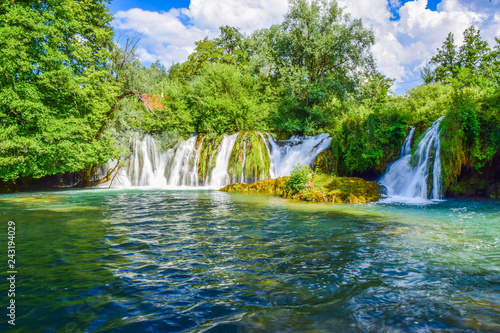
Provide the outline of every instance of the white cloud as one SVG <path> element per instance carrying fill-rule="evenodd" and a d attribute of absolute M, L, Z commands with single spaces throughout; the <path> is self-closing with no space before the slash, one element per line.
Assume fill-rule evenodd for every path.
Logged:
<path fill-rule="evenodd" d="M 466 0 L 442 0 L 436 11 L 426 10 L 427 0 L 417 0 L 406 2 L 403 6 L 399 0 L 338 0 L 354 18 L 361 18 L 366 27 L 373 29 L 376 37 L 376 43 L 372 49 L 380 71 L 387 76 L 397 79 L 399 92 L 417 84 L 420 70 L 442 44 L 449 32 L 454 34 L 456 43 L 461 43 L 463 31 L 472 24 L 476 25 L 481 31 L 482 36 L 493 46 L 495 36 L 500 37 L 500 15 L 498 11 L 500 0 L 473 2 Z M 266 0 L 191 0 L 189 8 L 171 9 L 166 12 L 151 12 L 136 8 L 116 13 L 114 23 L 116 29 L 142 33 L 138 54 L 144 62 L 151 62 L 158 59 L 167 67 L 173 63 L 185 61 L 194 48 L 194 42 L 202 39 L 206 36 L 212 38 L 218 35 L 220 26 L 227 25 L 238 27 L 244 33 L 249 34 L 253 31 L 281 22 L 287 9 L 287 0 L 270 1 Z M 394 20 L 390 9 L 399 8 L 400 20 Z"/>
<path fill-rule="evenodd" d="M 242 0 L 238 1 L 230 0 L 191 0 L 189 8 L 189 15 L 195 25 L 209 29 L 216 32 L 221 25 L 228 25 L 240 28 L 244 33 L 250 33 L 255 30 L 269 26 L 273 24 L 280 23 L 287 9 L 287 0 Z"/>
<path fill-rule="evenodd" d="M 115 28 L 141 34 L 140 46 L 137 51 L 142 61 L 147 62 L 159 60 L 167 66 L 174 62 L 184 61 L 187 57 L 194 49 L 194 42 L 204 38 L 206 36 L 212 36 L 215 34 L 207 29 L 203 29 L 194 25 L 184 25 L 180 20 L 186 11 L 174 9 L 162 13 L 146 11 L 138 8 L 134 8 L 127 11 L 120 11 L 115 14 L 115 19 L 113 22 Z"/>
<path fill-rule="evenodd" d="M 417 84 L 420 77 L 419 73 L 423 67 L 435 53 L 437 48 L 441 46 L 449 32 L 452 32 L 458 45 L 462 42 L 462 34 L 464 30 L 473 24 L 481 29 L 483 37 L 492 43 L 495 35 L 500 36 L 500 23 L 498 19 L 494 19 L 492 12 L 486 7 L 468 6 L 466 0 L 442 0 L 435 12 L 427 8 L 428 0 L 417 0 L 407 2 L 399 8 L 399 20 L 390 20 L 391 14 L 387 5 L 388 1 L 393 8 L 397 4 L 392 0 L 387 1 L 379 0 L 361 0 L 354 3 L 350 2 L 346 3 L 348 10 L 356 17 L 362 18 L 365 24 L 373 29 L 376 36 L 376 42 L 372 50 L 379 69 L 382 73 L 397 80 L 396 90 L 401 93 L 406 89 Z"/>

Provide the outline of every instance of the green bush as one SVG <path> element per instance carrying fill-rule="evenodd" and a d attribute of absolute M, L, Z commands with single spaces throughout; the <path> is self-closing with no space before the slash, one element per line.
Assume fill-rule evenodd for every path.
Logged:
<path fill-rule="evenodd" d="M 411 128 L 411 124 L 408 120 L 409 116 L 400 112 L 398 109 L 386 109 L 378 112 L 369 114 L 364 118 L 345 118 L 339 128 L 334 135 L 331 145 L 337 160 L 339 174 L 348 176 L 355 175 L 360 175 L 372 171 L 383 173 L 387 165 L 399 156 L 400 147 L 407 133 Z"/>
<path fill-rule="evenodd" d="M 287 193 L 295 194 L 300 192 L 306 188 L 306 184 L 310 179 L 309 175 L 313 174 L 313 170 L 307 165 L 301 165 L 300 163 L 293 167 L 291 172 L 291 176 L 286 180 L 286 184 L 285 191 Z"/>
<path fill-rule="evenodd" d="M 481 169 L 491 164 L 494 158 L 500 152 L 500 124 L 499 99 L 497 95 L 482 97 L 479 92 L 472 88 L 464 88 L 456 92 L 453 106 L 449 110 L 441 125 L 441 145 L 443 168 L 443 187 L 446 188 L 455 181 L 465 166 L 469 171 L 474 170 L 481 173 Z"/>
<path fill-rule="evenodd" d="M 267 130 L 267 123 L 269 108 L 269 93 L 266 81 L 254 76 L 234 65 L 223 64 L 207 65 L 203 70 L 188 86 L 188 105 L 197 126 L 197 132 L 220 134 L 246 130 Z"/>

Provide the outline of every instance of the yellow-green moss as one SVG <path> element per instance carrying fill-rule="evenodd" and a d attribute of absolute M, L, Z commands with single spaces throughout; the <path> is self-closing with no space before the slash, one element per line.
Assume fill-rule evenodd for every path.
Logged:
<path fill-rule="evenodd" d="M 251 193 L 261 193 L 280 194 L 284 192 L 285 188 L 285 184 L 287 177 L 278 177 L 280 178 L 264 180 L 257 181 L 251 184 L 247 184 L 237 183 L 225 186 L 224 188 L 220 189 L 220 191 L 228 192 Z"/>
<path fill-rule="evenodd" d="M 234 182 L 241 180 L 242 171 L 246 182 L 259 180 L 269 178 L 270 158 L 263 138 L 256 131 L 249 131 L 247 132 L 240 132 L 235 143 L 229 160 L 228 171 L 232 178 L 231 181 Z"/>
<path fill-rule="evenodd" d="M 331 148 L 330 148 L 323 150 L 316 158 L 313 163 L 313 167 L 314 171 L 318 173 L 329 174 L 335 174 L 336 172 L 335 157 Z"/>
<path fill-rule="evenodd" d="M 219 191 L 229 192 L 252 193 L 269 193 L 281 196 L 285 198 L 311 202 L 353 203 L 363 203 L 376 201 L 380 199 L 380 189 L 377 183 L 368 181 L 355 177 L 337 177 L 329 175 L 320 174 L 316 174 L 310 183 L 306 184 L 306 189 L 298 193 L 293 194 L 285 192 L 285 184 L 287 177 L 282 177 L 274 179 L 258 181 L 252 184 L 244 184 L 238 183 L 226 186 Z"/>
<path fill-rule="evenodd" d="M 200 135 L 197 140 L 196 144 L 199 149 L 201 144 L 201 149 L 199 157 L 198 171 L 198 175 L 200 180 L 206 179 L 206 176 L 211 173 L 214 167 L 215 167 L 217 150 L 223 139 L 223 135 Z"/>

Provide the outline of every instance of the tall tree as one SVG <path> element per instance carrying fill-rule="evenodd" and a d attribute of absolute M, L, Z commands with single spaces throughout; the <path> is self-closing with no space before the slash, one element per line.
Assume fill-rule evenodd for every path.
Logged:
<path fill-rule="evenodd" d="M 472 78 L 478 75 L 478 72 L 485 72 L 490 64 L 494 52 L 490 52 L 487 41 L 482 40 L 479 30 L 475 26 L 471 26 L 465 30 L 463 34 L 464 40 L 463 44 L 458 49 L 454 42 L 453 33 L 449 33 L 444 43 L 436 55 L 432 57 L 430 63 L 425 67 L 421 73 L 421 77 L 423 78 L 425 83 L 438 82 L 444 82 L 449 83 L 456 79 L 464 85 Z M 434 65 L 433 71 L 429 65 Z"/>
<path fill-rule="evenodd" d="M 109 64 L 113 42 L 112 17 L 103 0 L 38 0 L 34 1 L 3 1 L 0 5 L 0 179 L 6 180 L 26 176 L 40 177 L 60 172 L 77 171 L 106 162 L 114 153 L 110 138 L 101 131 L 119 92 L 119 86 L 110 73 Z"/>
<path fill-rule="evenodd" d="M 457 48 L 454 42 L 454 35 L 450 32 L 447 37 L 441 48 L 436 55 L 431 58 L 430 64 L 436 66 L 434 73 L 434 77 L 435 81 L 440 82 L 446 81 L 448 79 L 456 77 L 458 71 L 458 67 L 460 63 L 458 55 Z"/>
<path fill-rule="evenodd" d="M 370 49 L 374 42 L 374 35 L 372 31 L 363 27 L 361 20 L 355 19 L 344 13 L 336 0 L 290 0 L 288 11 L 282 24 L 257 32 L 253 37 L 259 39 L 260 56 L 264 55 L 268 61 L 262 65 L 261 72 L 267 72 L 272 79 L 277 82 L 281 92 L 281 101 L 275 116 L 275 122 L 280 131 L 313 133 L 315 129 L 322 128 L 333 118 L 322 105 L 327 104 L 329 99 L 334 98 L 345 100 L 349 94 L 355 94 L 361 83 L 360 77 L 366 77 L 376 71 Z"/>
<path fill-rule="evenodd" d="M 490 50 L 489 51 L 488 43 L 482 39 L 480 35 L 480 31 L 475 28 L 475 26 L 471 26 L 465 30 L 463 34 L 464 38 L 464 43 L 459 49 L 459 59 L 460 67 L 466 68 L 472 71 L 480 70 L 487 62 L 487 56 Z"/>
<path fill-rule="evenodd" d="M 369 49 L 374 42 L 373 32 L 363 27 L 361 20 L 357 19 L 351 19 L 349 15 L 345 14 L 337 1 L 299 0 L 290 0 L 289 9 L 279 32 L 270 38 L 268 42 L 275 51 L 271 53 L 277 74 L 281 76 L 287 76 L 290 70 L 301 68 L 306 72 L 308 81 L 313 83 L 327 77 L 339 81 L 356 81 L 357 73 L 373 69 L 373 60 Z"/>
<path fill-rule="evenodd" d="M 245 37 L 239 32 L 238 28 L 227 26 L 220 26 L 220 35 L 214 39 L 210 39 L 206 37 L 202 40 L 195 42 L 196 47 L 194 52 L 188 56 L 188 60 L 180 66 L 179 71 L 183 73 L 185 77 L 189 79 L 201 73 L 203 69 L 209 65 L 218 64 L 224 64 L 243 65 L 248 62 L 248 57 L 245 46 Z"/>

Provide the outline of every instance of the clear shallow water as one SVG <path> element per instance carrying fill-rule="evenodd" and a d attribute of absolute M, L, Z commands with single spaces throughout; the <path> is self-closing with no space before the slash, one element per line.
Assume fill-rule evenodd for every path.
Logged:
<path fill-rule="evenodd" d="M 296 332 L 300 331 L 351 332 L 500 332 L 500 202 L 454 201 L 450 200 L 419 206 L 397 204 L 335 205 L 293 202 L 263 195 L 230 194 L 212 191 L 116 190 L 83 190 L 0 195 L 1 249 L 6 249 L 7 220 L 16 221 L 16 260 L 17 266 L 16 325 L 14 330 L 1 320 L 0 331 L 25 332 L 169 332 L 182 331 L 205 332 Z M 7 284 L 3 278 L 0 283 L 2 307 L 7 304 Z M 6 254 L 1 271 L 6 272 Z"/>

